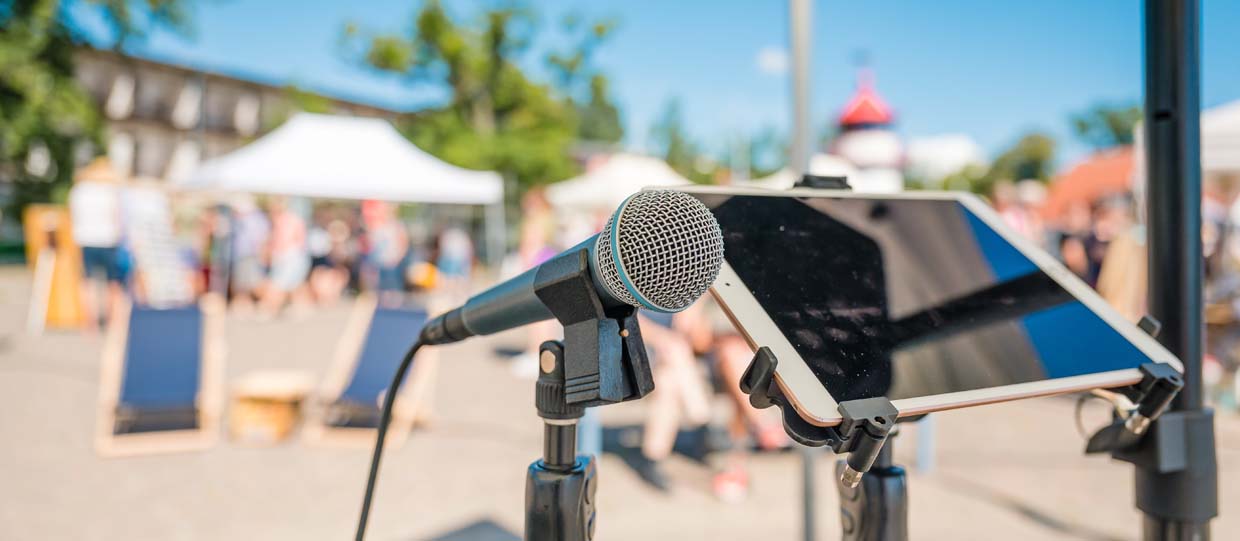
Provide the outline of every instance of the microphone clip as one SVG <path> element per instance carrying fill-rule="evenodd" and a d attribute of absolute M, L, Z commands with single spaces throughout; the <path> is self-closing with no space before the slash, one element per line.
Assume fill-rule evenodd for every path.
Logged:
<path fill-rule="evenodd" d="M 636 316 L 637 309 L 629 306 L 605 309 L 591 275 L 588 252 L 585 248 L 560 255 L 542 264 L 535 277 L 534 290 L 536 295 L 564 328 L 563 350 L 564 356 L 565 400 L 569 404 L 582 407 L 598 406 L 642 398 L 654 390 L 654 380 Z"/>

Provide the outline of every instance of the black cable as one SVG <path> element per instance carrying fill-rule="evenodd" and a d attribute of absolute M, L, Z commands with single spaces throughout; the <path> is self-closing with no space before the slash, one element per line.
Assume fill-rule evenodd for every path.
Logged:
<path fill-rule="evenodd" d="M 377 433 L 376 443 L 370 463 L 369 473 L 360 516 L 355 537 L 355 541 L 363 541 L 368 519 L 387 430 L 390 423 L 394 403 L 397 392 L 416 353 L 423 345 L 420 338 L 412 345 L 403 358 L 384 397 Z"/>

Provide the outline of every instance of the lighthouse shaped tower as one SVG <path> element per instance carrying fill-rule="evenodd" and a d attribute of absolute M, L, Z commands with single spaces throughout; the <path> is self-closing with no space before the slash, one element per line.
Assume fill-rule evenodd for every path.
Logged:
<path fill-rule="evenodd" d="M 891 109 L 875 90 L 873 72 L 864 67 L 858 70 L 858 80 L 856 92 L 842 110 L 838 118 L 839 134 L 832 143 L 831 153 L 846 159 L 858 169 L 848 180 L 855 191 L 864 192 L 886 193 L 902 191 L 904 184 L 902 169 L 905 149 L 900 138 L 894 131 L 894 115 Z"/>

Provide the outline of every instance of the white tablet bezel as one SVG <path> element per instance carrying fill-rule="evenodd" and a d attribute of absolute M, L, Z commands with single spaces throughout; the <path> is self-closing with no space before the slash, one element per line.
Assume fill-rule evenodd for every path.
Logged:
<path fill-rule="evenodd" d="M 923 192 L 915 191 L 887 194 L 866 194 L 840 190 L 795 189 L 779 191 L 759 188 L 699 186 L 686 186 L 674 188 L 689 193 L 783 197 L 813 197 L 867 199 L 953 200 L 961 203 L 1103 320 L 1153 360 L 1170 364 L 1179 371 L 1184 371 L 1180 361 L 1153 338 L 1125 319 L 1091 288 L 1051 256 L 1020 235 L 1010 230 L 994 210 L 973 194 L 961 192 Z M 753 348 L 767 346 L 779 361 L 774 379 L 806 421 L 821 426 L 833 426 L 841 421 L 837 404 L 726 261 L 726 253 L 725 260 L 712 292 L 736 327 Z M 1141 380 L 1140 370 L 1135 368 L 891 401 L 901 417 L 914 416 L 931 412 L 1019 399 L 1130 385 Z"/>

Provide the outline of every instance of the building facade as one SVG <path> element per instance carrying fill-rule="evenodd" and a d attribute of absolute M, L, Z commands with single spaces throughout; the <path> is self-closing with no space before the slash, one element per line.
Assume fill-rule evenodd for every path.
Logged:
<path fill-rule="evenodd" d="M 293 90 L 287 87 L 123 55 L 111 51 L 83 48 L 76 53 L 76 77 L 96 101 L 105 120 L 106 154 L 116 172 L 122 176 L 169 180 L 189 174 L 201 161 L 235 150 L 281 123 L 298 109 Z M 399 112 L 340 99 L 315 97 L 316 101 L 326 104 L 330 113 L 393 119 Z"/>

